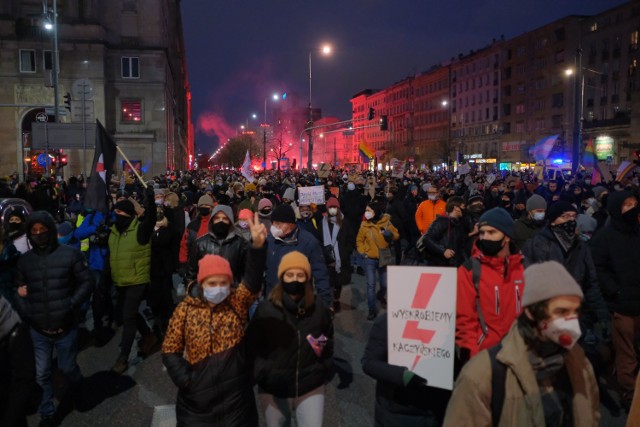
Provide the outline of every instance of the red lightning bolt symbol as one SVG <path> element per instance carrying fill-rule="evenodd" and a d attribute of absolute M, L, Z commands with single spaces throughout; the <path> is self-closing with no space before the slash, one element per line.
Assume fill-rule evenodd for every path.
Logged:
<path fill-rule="evenodd" d="M 426 309 L 431 299 L 442 274 L 423 273 L 420 278 L 411 308 Z M 418 340 L 425 344 L 429 344 L 435 334 L 435 330 L 419 329 L 419 321 L 409 320 L 406 324 L 402 337 L 406 339 Z M 416 356 L 412 369 L 414 369 L 420 358 L 420 356 Z"/>

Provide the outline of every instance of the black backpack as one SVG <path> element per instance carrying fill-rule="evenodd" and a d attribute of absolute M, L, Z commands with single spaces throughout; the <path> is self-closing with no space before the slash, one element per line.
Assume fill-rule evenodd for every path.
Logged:
<path fill-rule="evenodd" d="M 498 426 L 501 417 L 505 396 L 505 387 L 507 367 L 505 364 L 497 360 L 496 357 L 498 353 L 502 348 L 502 343 L 500 343 L 488 350 L 491 366 L 492 373 L 491 382 L 492 387 L 491 408 L 493 427 Z"/>

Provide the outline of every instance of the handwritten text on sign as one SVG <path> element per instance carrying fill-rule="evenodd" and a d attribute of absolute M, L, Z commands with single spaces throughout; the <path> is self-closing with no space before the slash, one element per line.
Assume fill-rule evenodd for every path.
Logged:
<path fill-rule="evenodd" d="M 453 268 L 432 267 L 389 266 L 388 271 L 388 351 L 390 364 L 404 366 L 427 380 L 430 386 L 451 390 L 453 386 L 453 372 L 455 332 L 456 282 L 457 270 Z"/>
<path fill-rule="evenodd" d="M 299 201 L 299 205 L 320 204 L 325 204 L 325 195 L 323 186 L 314 186 L 312 187 L 299 187 L 298 190 Z"/>

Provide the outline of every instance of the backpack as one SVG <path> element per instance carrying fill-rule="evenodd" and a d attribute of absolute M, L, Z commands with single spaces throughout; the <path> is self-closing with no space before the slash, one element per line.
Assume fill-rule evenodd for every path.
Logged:
<path fill-rule="evenodd" d="M 495 427 L 499 425 L 505 397 L 505 387 L 507 367 L 504 363 L 498 361 L 496 357 L 498 353 L 502 348 L 502 341 L 499 344 L 487 350 L 489 354 L 492 374 L 491 380 L 492 390 L 491 404 L 492 422 L 493 426 Z"/>

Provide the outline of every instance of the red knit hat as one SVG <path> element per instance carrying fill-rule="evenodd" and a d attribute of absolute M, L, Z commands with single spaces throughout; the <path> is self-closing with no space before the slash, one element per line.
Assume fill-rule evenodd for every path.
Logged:
<path fill-rule="evenodd" d="M 334 207 L 340 208 L 340 204 L 337 198 L 333 197 L 331 197 L 327 200 L 326 205 L 327 208 Z"/>
<path fill-rule="evenodd" d="M 242 209 L 238 214 L 238 219 L 241 220 L 252 219 L 254 216 L 253 212 L 249 209 Z"/>
<path fill-rule="evenodd" d="M 224 258 L 218 255 L 212 255 L 208 254 L 199 260 L 198 265 L 199 268 L 197 278 L 198 283 L 202 283 L 206 278 L 215 275 L 227 275 L 232 283 L 233 281 L 233 274 L 229 262 Z"/>

